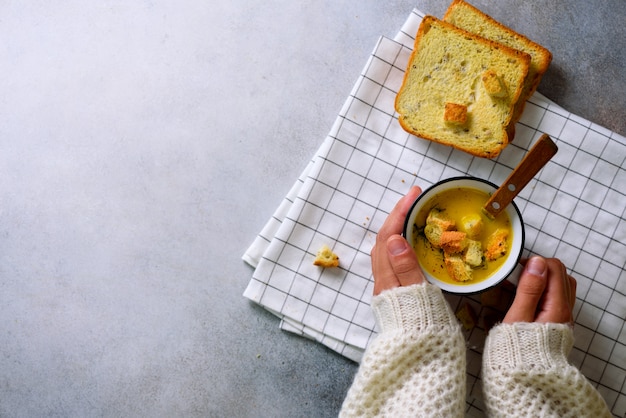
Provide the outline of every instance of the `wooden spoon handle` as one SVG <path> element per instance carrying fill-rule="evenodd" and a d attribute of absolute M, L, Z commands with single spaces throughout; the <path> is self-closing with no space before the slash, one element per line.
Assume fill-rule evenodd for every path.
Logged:
<path fill-rule="evenodd" d="M 555 155 L 558 150 L 556 145 L 547 134 L 543 134 L 528 152 L 518 166 L 514 169 L 506 180 L 485 204 L 484 209 L 490 217 L 495 218 L 518 194 L 547 162 Z"/>

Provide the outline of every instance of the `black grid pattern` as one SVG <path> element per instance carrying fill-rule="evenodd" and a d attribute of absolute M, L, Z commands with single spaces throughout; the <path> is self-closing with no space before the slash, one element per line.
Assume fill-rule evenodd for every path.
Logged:
<path fill-rule="evenodd" d="M 559 153 L 523 191 L 516 200 L 526 224 L 525 256 L 535 253 L 561 258 L 578 282 L 575 331 L 576 341 L 570 360 L 594 383 L 618 416 L 626 414 L 626 215 L 626 139 L 567 112 L 537 93 L 531 98 L 516 129 L 516 138 L 496 160 L 474 158 L 462 152 L 408 135 L 399 125 L 393 104 L 422 14 L 414 10 L 395 40 L 381 38 L 324 142 L 244 258 L 257 267 L 244 295 L 282 318 L 282 328 L 314 339 L 358 362 L 366 346 L 376 334 L 375 323 L 369 307 L 373 286 L 369 254 L 379 228 L 396 201 L 415 183 L 424 188 L 444 178 L 468 174 L 501 184 L 537 138 L 545 131 L 558 143 Z M 479 373 L 485 328 L 482 322 L 466 334 L 468 345 L 468 412 L 482 410 Z M 312 265 L 313 256 L 322 244 L 329 244 L 341 258 L 340 269 L 320 269 Z M 490 313 L 480 302 L 480 296 L 467 297 L 447 296 L 454 311 L 469 303 L 481 318 Z"/>

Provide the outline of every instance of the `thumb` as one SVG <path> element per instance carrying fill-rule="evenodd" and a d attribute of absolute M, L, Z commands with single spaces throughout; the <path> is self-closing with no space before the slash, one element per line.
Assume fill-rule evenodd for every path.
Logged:
<path fill-rule="evenodd" d="M 400 283 L 401 287 L 424 282 L 425 280 L 423 273 L 420 268 L 417 258 L 413 250 L 406 240 L 401 236 L 396 234 L 389 237 L 387 241 L 387 245 L 389 260 L 394 273 Z"/>
<path fill-rule="evenodd" d="M 548 267 L 545 259 L 541 257 L 537 256 L 528 260 L 520 277 L 515 297 L 512 304 L 503 320 L 504 323 L 523 322 L 534 322 L 538 306 L 541 299 L 546 288 L 547 282 Z"/>

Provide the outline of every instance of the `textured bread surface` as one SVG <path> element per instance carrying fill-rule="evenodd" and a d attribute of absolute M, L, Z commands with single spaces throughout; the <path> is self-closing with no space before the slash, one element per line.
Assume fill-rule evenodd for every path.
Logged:
<path fill-rule="evenodd" d="M 465 262 L 460 255 L 452 255 L 445 253 L 444 256 L 444 262 L 448 273 L 453 279 L 458 281 L 463 282 L 469 281 L 473 279 L 472 268 L 467 264 Z"/>
<path fill-rule="evenodd" d="M 462 252 L 467 246 L 466 234 L 464 232 L 456 231 L 446 231 L 441 234 L 439 242 L 440 247 L 447 253 L 453 254 Z"/>
<path fill-rule="evenodd" d="M 339 264 L 339 258 L 328 246 L 324 244 L 320 248 L 317 253 L 313 263 L 314 265 L 324 267 L 337 267 Z"/>
<path fill-rule="evenodd" d="M 450 219 L 444 212 L 436 208 L 432 208 L 427 217 L 426 223 L 435 225 L 443 231 L 448 231 L 456 229 L 456 224 L 454 220 Z"/>
<path fill-rule="evenodd" d="M 466 263 L 472 267 L 476 267 L 480 266 L 483 262 L 483 255 L 482 246 L 481 242 L 469 239 L 467 242 L 467 247 L 463 255 L 465 263 Z"/>
<path fill-rule="evenodd" d="M 507 250 L 508 231 L 504 229 L 497 229 L 493 234 L 489 236 L 486 244 L 485 255 L 488 260 L 493 261 L 505 255 Z"/>
<path fill-rule="evenodd" d="M 514 107 L 521 93 L 530 66 L 530 56 L 525 53 L 488 40 L 431 16 L 425 16 L 421 23 L 400 91 L 396 97 L 395 106 L 401 126 L 409 132 L 420 137 L 454 147 L 480 157 L 495 158 L 509 142 L 506 128 L 512 119 Z M 465 106 L 467 110 L 465 123 L 455 120 L 453 124 L 445 121 L 445 110 L 448 103 Z M 483 81 L 483 74 L 488 71 L 494 72 L 505 91 L 497 95 L 489 94 Z"/>
<path fill-rule="evenodd" d="M 526 101 L 536 90 L 543 75 L 547 70 L 553 57 L 549 50 L 499 22 L 475 7 L 463 0 L 453 0 L 445 14 L 443 20 L 469 32 L 529 54 L 531 58 L 529 69 L 520 97 L 516 104 L 511 122 L 511 128 L 510 133 L 514 132 L 513 125 L 521 118 Z"/>

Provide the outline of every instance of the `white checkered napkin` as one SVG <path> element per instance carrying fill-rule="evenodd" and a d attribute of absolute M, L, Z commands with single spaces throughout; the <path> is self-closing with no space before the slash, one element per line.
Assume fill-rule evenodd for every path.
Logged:
<path fill-rule="evenodd" d="M 393 104 L 422 14 L 414 10 L 394 40 L 381 38 L 348 97 L 330 132 L 300 177 L 244 256 L 244 260 L 256 267 L 244 295 L 280 317 L 282 328 L 316 340 L 347 357 L 359 361 L 364 350 L 377 331 L 369 305 L 373 286 L 369 254 L 377 232 L 395 203 L 414 183 L 424 188 L 442 179 L 458 175 L 474 175 L 501 184 L 537 138 L 544 132 L 552 136 L 560 151 L 515 199 L 526 224 L 526 256 L 534 253 L 561 258 L 578 282 L 576 321 L 578 337 L 571 359 L 600 389 L 615 413 L 626 413 L 626 328 L 623 321 L 626 316 L 626 223 L 624 208 L 626 201 L 626 139 L 568 112 L 537 93 L 528 102 L 521 120 L 517 125 L 515 139 L 496 160 L 476 158 L 455 150 L 411 136 L 400 128 Z M 329 244 L 340 257 L 340 268 L 322 269 L 311 264 L 321 244 Z M 485 332 L 480 325 L 468 334 L 470 364 L 479 364 Z M 468 301 L 482 314 L 479 297 L 448 296 L 454 310 Z M 478 369 L 468 366 L 468 379 L 479 380 Z M 469 393 L 467 402 L 471 402 L 477 394 Z"/>
<path fill-rule="evenodd" d="M 324 340 L 335 349 L 362 352 L 374 333 L 375 324 L 369 306 L 372 285 L 369 253 L 378 228 L 397 199 L 408 190 L 414 176 L 398 167 L 408 135 L 393 123 L 393 91 L 383 86 L 393 76 L 397 87 L 401 81 L 402 71 L 379 57 L 372 56 L 325 143 L 318 151 L 279 209 L 245 257 L 257 267 L 245 295 L 284 318 L 283 327 L 303 333 L 318 340 Z M 341 259 L 341 268 L 324 270 L 311 264 L 315 253 L 322 244 L 331 244 Z M 393 47 L 396 57 L 400 57 L 401 45 L 383 38 L 381 42 Z M 395 132 L 397 142 L 381 141 L 386 132 Z M 370 118 L 364 112 L 372 113 Z"/>

